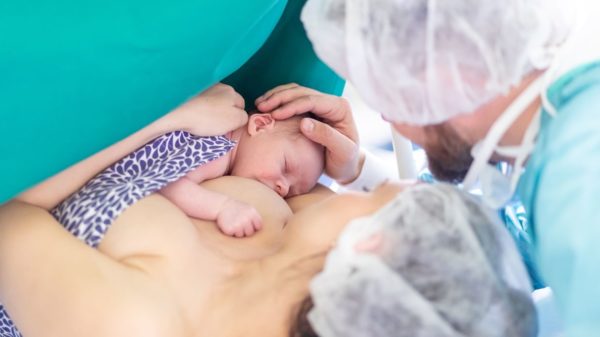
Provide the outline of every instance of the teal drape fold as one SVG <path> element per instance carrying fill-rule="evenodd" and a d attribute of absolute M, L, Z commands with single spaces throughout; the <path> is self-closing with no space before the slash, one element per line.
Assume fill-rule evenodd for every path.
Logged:
<path fill-rule="evenodd" d="M 255 108 L 253 104 L 254 100 L 268 90 L 278 85 L 293 82 L 331 94 L 341 95 L 345 82 L 328 67 L 318 59 L 307 37 L 300 19 L 300 13 L 305 1 L 301 0 L 289 2 L 280 20 L 270 37 L 256 54 L 240 69 L 223 81 L 232 85 L 246 98 L 246 108 L 250 110 Z"/>
<path fill-rule="evenodd" d="M 9 1 L 0 1 L 0 166 L 0 204 L 21 191 L 129 135 L 166 113 L 193 95 L 230 75 L 229 80 L 250 100 L 273 85 L 294 81 L 334 93 L 340 93 L 344 83 L 315 57 L 298 18 L 304 1 L 266 0 L 151 0 L 53 0 Z"/>

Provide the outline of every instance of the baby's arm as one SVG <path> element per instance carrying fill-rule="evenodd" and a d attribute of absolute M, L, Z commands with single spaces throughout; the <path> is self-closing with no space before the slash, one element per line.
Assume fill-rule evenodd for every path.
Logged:
<path fill-rule="evenodd" d="M 256 209 L 244 203 L 222 194 L 210 191 L 199 186 L 197 182 L 186 176 L 164 187 L 160 192 L 163 195 L 184 211 L 188 216 L 208 220 L 216 220 L 218 226 L 227 235 L 239 237 L 250 236 L 262 228 L 262 220 Z"/>

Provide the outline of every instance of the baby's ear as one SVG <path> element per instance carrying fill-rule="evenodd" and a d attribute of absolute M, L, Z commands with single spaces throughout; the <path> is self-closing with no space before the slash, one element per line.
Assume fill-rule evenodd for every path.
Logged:
<path fill-rule="evenodd" d="M 275 119 L 268 113 L 258 113 L 250 115 L 248 123 L 248 133 L 252 136 L 261 132 L 271 130 L 274 128 L 275 123 Z"/>

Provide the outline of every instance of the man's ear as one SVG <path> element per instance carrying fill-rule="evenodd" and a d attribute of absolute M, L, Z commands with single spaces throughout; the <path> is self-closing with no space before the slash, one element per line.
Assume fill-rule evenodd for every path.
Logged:
<path fill-rule="evenodd" d="M 250 136 L 253 136 L 261 132 L 272 130 L 275 125 L 275 119 L 268 113 L 256 113 L 249 116 L 249 120 L 247 125 Z"/>

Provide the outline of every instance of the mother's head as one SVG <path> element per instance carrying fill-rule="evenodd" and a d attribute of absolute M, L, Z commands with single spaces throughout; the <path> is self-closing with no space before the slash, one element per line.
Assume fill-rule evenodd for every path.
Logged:
<path fill-rule="evenodd" d="M 500 224 L 470 196 L 447 184 L 417 186 L 404 190 L 391 202 L 371 216 L 359 218 L 348 224 L 339 237 L 335 246 L 328 254 L 324 268 L 311 282 L 310 296 L 297 306 L 290 333 L 291 337 L 354 337 L 422 336 L 453 337 L 505 337 L 536 336 L 536 316 L 529 294 L 529 281 L 513 242 Z"/>

